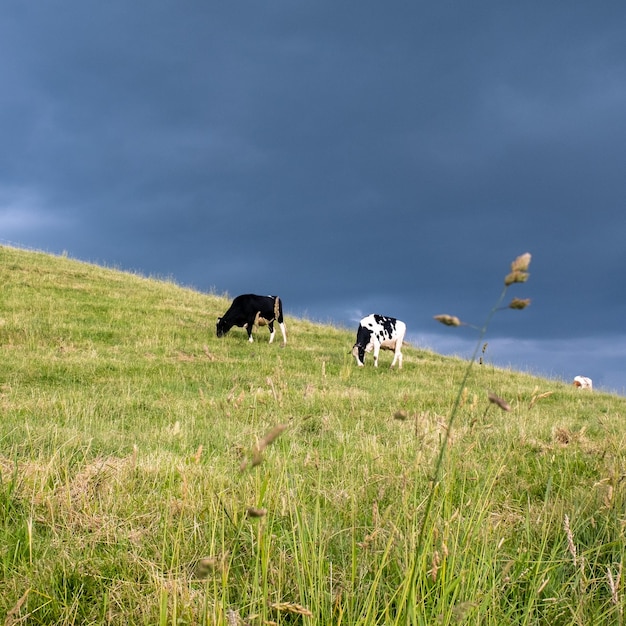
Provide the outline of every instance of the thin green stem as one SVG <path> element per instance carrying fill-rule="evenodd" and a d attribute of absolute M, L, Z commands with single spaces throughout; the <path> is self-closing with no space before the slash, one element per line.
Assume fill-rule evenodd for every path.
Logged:
<path fill-rule="evenodd" d="M 431 486 L 428 496 L 424 513 L 420 527 L 416 549 L 416 557 L 413 561 L 408 591 L 409 604 L 407 618 L 410 616 L 412 622 L 415 622 L 415 584 L 417 579 L 418 569 L 417 565 L 419 561 L 417 557 L 423 550 L 426 527 L 429 520 L 437 487 L 440 480 L 440 474 L 451 433 L 458 412 L 465 387 L 491 321 L 494 315 L 500 307 L 506 295 L 509 286 L 505 286 L 496 303 L 489 312 L 479 334 L 473 354 L 466 368 L 453 405 L 443 440 L 440 446 L 431 481 Z"/>

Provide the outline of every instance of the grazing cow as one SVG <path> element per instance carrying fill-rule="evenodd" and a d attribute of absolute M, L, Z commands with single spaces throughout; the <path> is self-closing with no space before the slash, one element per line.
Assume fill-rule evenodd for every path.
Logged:
<path fill-rule="evenodd" d="M 244 294 L 236 297 L 227 312 L 217 320 L 216 331 L 217 337 L 222 337 L 234 326 L 246 328 L 249 342 L 253 342 L 252 330 L 255 325 L 267 325 L 270 332 L 269 344 L 274 340 L 274 321 L 278 321 L 283 337 L 283 343 L 287 342 L 283 315 L 282 302 L 278 296 L 263 296 L 251 294 Z"/>
<path fill-rule="evenodd" d="M 373 350 L 374 366 L 378 367 L 378 357 L 380 349 L 392 350 L 395 352 L 391 367 L 393 367 L 397 360 L 399 370 L 402 366 L 403 357 L 401 349 L 406 330 L 406 324 L 398 319 L 375 314 L 362 318 L 359 325 L 356 342 L 351 353 L 356 359 L 358 366 L 363 366 L 365 353 Z"/>
<path fill-rule="evenodd" d="M 578 388 L 592 390 L 592 379 L 587 377 L 581 376 L 576 376 L 572 384 Z"/>

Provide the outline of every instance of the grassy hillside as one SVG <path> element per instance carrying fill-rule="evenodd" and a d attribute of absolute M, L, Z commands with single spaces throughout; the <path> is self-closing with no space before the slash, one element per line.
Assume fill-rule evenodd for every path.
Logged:
<path fill-rule="evenodd" d="M 215 318 L 226 310 L 229 301 L 158 281 L 49 255 L 0 247 L 0 614 L 7 624 L 440 624 L 622 624 L 624 607 L 626 400 L 613 395 L 583 392 L 560 383 L 476 364 L 466 384 L 428 516 L 424 543 L 418 543 L 436 460 L 468 363 L 407 346 L 402 371 L 389 370 L 390 353 L 381 354 L 381 368 L 357 368 L 349 354 L 355 333 L 287 317 L 288 346 L 267 343 L 268 329 L 260 329 L 252 346 L 240 328 L 217 340 Z M 512 411 L 505 412 L 487 399 L 490 391 L 509 402 Z"/>

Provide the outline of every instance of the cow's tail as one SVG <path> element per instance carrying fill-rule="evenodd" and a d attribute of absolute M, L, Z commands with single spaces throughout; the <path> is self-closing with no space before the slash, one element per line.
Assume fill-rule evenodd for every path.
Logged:
<path fill-rule="evenodd" d="M 282 303 L 279 297 L 275 295 L 274 302 L 274 318 L 276 319 L 278 323 L 282 323 L 283 322 L 283 318 Z"/>

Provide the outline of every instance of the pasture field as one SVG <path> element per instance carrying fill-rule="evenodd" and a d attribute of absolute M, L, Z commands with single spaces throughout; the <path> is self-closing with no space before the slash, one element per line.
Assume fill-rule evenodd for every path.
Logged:
<path fill-rule="evenodd" d="M 626 400 L 614 395 L 576 390 L 571 385 L 476 363 L 464 384 L 468 362 L 407 346 L 402 370 L 389 370 L 390 352 L 381 352 L 380 367 L 357 368 L 349 353 L 356 331 L 286 317 L 288 345 L 268 344 L 268 329 L 259 328 L 251 345 L 240 328 L 217 340 L 214 323 L 230 301 L 158 280 L 45 254 L 0 246 L 0 616 L 5 624 L 242 625 L 290 624 L 381 625 L 623 624 L 625 600 Z M 439 475 L 433 472 L 446 432 L 449 436 Z M 507 401 L 510 412 L 489 401 L 489 392 Z"/>

